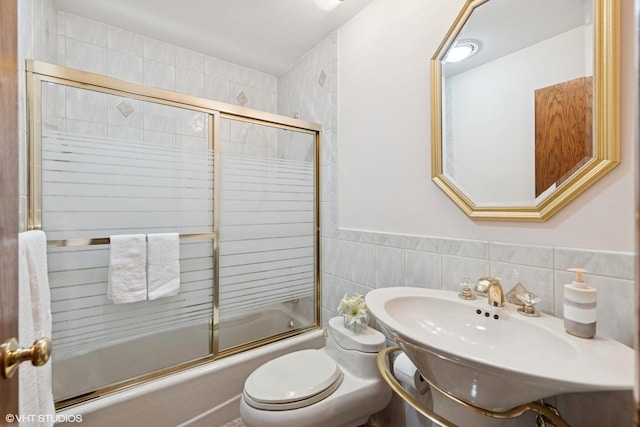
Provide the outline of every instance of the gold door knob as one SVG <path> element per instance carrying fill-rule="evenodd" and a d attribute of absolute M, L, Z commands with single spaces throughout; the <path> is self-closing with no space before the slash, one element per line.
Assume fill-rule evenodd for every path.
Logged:
<path fill-rule="evenodd" d="M 51 354 L 51 344 L 48 338 L 44 337 L 35 341 L 30 348 L 19 348 L 16 338 L 12 338 L 0 346 L 0 375 L 4 378 L 11 378 L 17 369 L 19 364 L 26 361 L 31 361 L 33 366 L 41 366 L 47 363 Z"/>

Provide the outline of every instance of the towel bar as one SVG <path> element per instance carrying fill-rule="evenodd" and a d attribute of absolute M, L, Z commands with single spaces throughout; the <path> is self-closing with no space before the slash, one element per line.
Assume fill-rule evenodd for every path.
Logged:
<path fill-rule="evenodd" d="M 47 241 L 47 247 L 64 247 L 81 246 L 104 245 L 110 244 L 110 237 L 104 237 L 102 238 L 80 238 L 74 239 L 52 240 Z M 216 239 L 217 235 L 214 231 L 210 233 L 181 234 L 180 235 L 180 240 L 212 239 Z"/>

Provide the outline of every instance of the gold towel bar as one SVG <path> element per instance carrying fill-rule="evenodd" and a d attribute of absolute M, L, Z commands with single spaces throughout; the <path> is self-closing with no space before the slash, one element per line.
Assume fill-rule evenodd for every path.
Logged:
<path fill-rule="evenodd" d="M 46 243 L 48 247 L 64 247 L 81 246 L 104 245 L 110 244 L 110 237 L 104 238 L 82 238 L 58 240 L 50 240 Z M 179 234 L 180 240 L 210 239 L 216 239 L 216 232 L 212 232 L 210 233 L 181 234 Z"/>

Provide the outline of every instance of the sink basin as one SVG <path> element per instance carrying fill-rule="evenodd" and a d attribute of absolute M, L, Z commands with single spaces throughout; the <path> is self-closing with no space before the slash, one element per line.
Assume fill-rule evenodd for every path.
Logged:
<path fill-rule="evenodd" d="M 366 302 L 370 311 L 381 325 L 392 337 L 426 378 L 440 388 L 467 402 L 488 410 L 499 412 L 543 398 L 563 393 L 633 389 L 634 376 L 634 351 L 625 345 L 600 335 L 590 339 L 579 338 L 565 333 L 562 320 L 543 313 L 540 317 L 525 317 L 517 312 L 518 306 L 508 303 L 499 308 L 489 306 L 485 297 L 470 301 L 459 299 L 456 292 L 408 287 L 393 287 L 373 290 L 366 295 Z"/>

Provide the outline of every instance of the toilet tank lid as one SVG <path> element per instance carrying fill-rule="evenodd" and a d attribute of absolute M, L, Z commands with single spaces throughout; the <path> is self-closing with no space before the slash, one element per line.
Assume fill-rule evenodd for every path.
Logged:
<path fill-rule="evenodd" d="M 344 327 L 344 322 L 343 317 L 335 317 L 329 320 L 329 332 L 338 345 L 347 350 L 355 350 L 368 353 L 376 353 L 386 346 L 386 341 L 385 337 L 381 332 L 369 327 L 363 333 L 356 333 Z"/>

